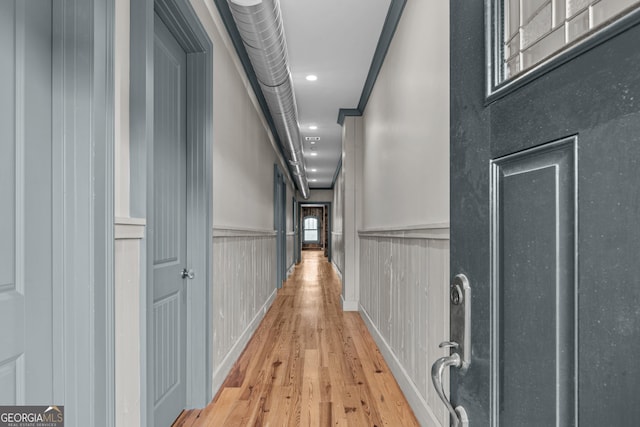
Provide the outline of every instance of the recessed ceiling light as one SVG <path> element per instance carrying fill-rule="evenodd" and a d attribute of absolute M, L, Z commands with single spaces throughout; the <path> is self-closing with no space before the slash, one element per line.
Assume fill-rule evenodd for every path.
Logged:
<path fill-rule="evenodd" d="M 315 125 L 312 125 L 308 127 L 310 128 L 308 129 L 312 130 L 316 130 L 319 128 Z"/>
<path fill-rule="evenodd" d="M 313 156 L 317 156 L 317 152 L 311 152 L 310 155 Z"/>
<path fill-rule="evenodd" d="M 318 77 L 315 75 L 311 74 L 306 76 L 306 80 L 311 81 L 317 81 Z"/>
<path fill-rule="evenodd" d="M 317 172 L 317 169 L 313 168 L 314 169 L 310 169 L 311 172 Z"/>

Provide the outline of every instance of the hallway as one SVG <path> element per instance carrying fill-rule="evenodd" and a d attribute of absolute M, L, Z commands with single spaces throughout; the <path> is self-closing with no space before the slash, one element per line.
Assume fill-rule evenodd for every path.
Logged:
<path fill-rule="evenodd" d="M 202 410 L 185 411 L 173 426 L 225 426 L 282 425 L 397 426 L 419 425 L 361 317 L 358 312 L 343 312 L 340 307 L 340 281 L 321 251 L 302 251 L 302 260 L 290 278 L 279 291 L 275 301 L 211 404 Z"/>

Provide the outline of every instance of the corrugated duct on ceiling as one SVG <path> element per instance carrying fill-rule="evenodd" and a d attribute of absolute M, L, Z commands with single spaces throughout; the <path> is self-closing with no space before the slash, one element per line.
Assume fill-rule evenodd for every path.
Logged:
<path fill-rule="evenodd" d="M 297 109 L 292 80 L 288 65 L 286 44 L 278 0 L 228 0 L 229 6 L 272 116 L 280 139 L 291 166 L 298 188 L 304 199 L 309 198 L 309 190 L 302 151 L 302 145 L 297 118 Z"/>

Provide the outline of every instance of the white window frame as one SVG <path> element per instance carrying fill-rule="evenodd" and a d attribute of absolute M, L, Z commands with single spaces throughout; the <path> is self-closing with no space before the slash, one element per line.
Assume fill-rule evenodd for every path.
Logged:
<path fill-rule="evenodd" d="M 305 216 L 303 219 L 303 225 L 302 229 L 303 235 L 303 243 L 308 244 L 315 244 L 320 243 L 321 239 L 320 238 L 321 229 L 320 225 L 320 221 L 318 217 L 317 216 L 309 215 L 310 216 Z M 306 237 L 306 233 L 307 227 L 306 229 L 305 223 L 307 219 L 315 219 L 317 227 L 315 230 L 316 230 L 317 235 L 317 239 L 313 240 L 307 240 Z M 314 229 L 310 229 L 308 230 L 312 230 Z"/>

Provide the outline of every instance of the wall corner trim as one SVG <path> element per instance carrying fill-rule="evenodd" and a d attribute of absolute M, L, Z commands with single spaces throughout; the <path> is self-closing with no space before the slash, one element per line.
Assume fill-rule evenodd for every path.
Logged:
<path fill-rule="evenodd" d="M 361 116 L 363 115 L 363 111 L 362 111 L 357 108 L 340 108 L 339 111 L 337 122 L 340 126 L 344 125 L 345 118 L 348 116 Z"/>

